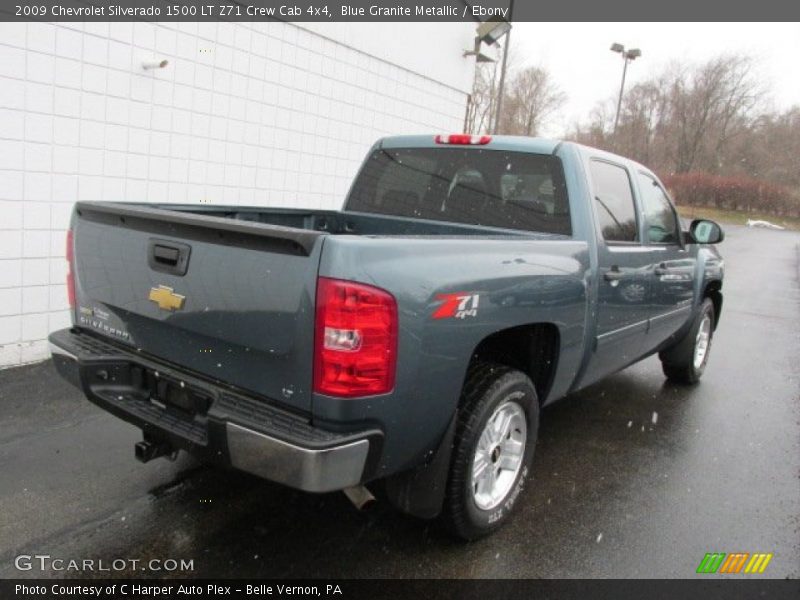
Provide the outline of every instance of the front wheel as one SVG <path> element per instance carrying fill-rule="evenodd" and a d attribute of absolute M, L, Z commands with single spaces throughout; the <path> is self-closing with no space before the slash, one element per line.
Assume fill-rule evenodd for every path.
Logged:
<path fill-rule="evenodd" d="M 465 540 L 477 539 L 495 531 L 507 521 L 528 477 L 538 429 L 538 401 L 535 389 L 530 379 L 520 371 L 501 366 L 482 363 L 471 368 L 462 396 L 443 515 L 444 522 L 454 534 Z"/>
<path fill-rule="evenodd" d="M 715 313 L 713 303 L 709 298 L 705 298 L 700 306 L 699 310 L 689 330 L 684 337 L 673 346 L 659 354 L 665 376 L 672 381 L 684 384 L 693 384 L 698 382 L 704 371 L 708 360 L 713 334 Z"/>

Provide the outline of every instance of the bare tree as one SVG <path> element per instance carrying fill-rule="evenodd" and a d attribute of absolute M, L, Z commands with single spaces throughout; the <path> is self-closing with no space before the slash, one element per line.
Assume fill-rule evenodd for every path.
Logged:
<path fill-rule="evenodd" d="M 566 97 L 553 81 L 548 71 L 542 67 L 517 68 L 518 56 L 511 50 L 508 57 L 506 81 L 499 124 L 499 133 L 534 136 L 538 134 L 543 122 L 565 103 Z M 465 121 L 465 131 L 471 133 L 486 133 L 490 131 L 496 117 L 498 93 L 498 63 L 480 63 L 476 67 L 473 89 L 469 99 Z"/>
<path fill-rule="evenodd" d="M 533 136 L 537 135 L 544 121 L 563 105 L 566 100 L 566 96 L 553 81 L 548 71 L 541 67 L 534 66 L 526 68 L 514 74 L 504 98 L 502 114 L 500 116 L 500 133 Z"/>
<path fill-rule="evenodd" d="M 745 134 L 738 137 L 730 143 L 729 154 L 736 159 L 728 162 L 728 169 L 765 180 L 779 183 L 794 188 L 800 199 L 800 106 L 795 106 L 781 113 L 764 114 L 759 117 Z"/>
<path fill-rule="evenodd" d="M 668 97 L 673 138 L 674 170 L 679 173 L 691 171 L 696 168 L 704 168 L 713 172 L 719 170 L 719 160 L 728 141 L 753 119 L 752 113 L 761 95 L 760 88 L 752 75 L 752 62 L 749 58 L 740 56 L 722 56 L 710 60 L 691 72 L 683 70 L 672 80 Z"/>
<path fill-rule="evenodd" d="M 465 123 L 465 132 L 472 133 L 480 133 L 488 131 L 494 118 L 496 98 L 496 81 L 498 68 L 496 63 L 481 63 L 476 66 L 473 90 L 469 98 Z"/>
<path fill-rule="evenodd" d="M 573 125 L 572 130 L 566 137 L 577 142 L 603 149 L 611 149 L 613 144 L 612 134 L 616 105 L 615 101 L 608 99 L 605 101 L 597 103 L 590 113 L 586 123 L 577 122 Z"/>
<path fill-rule="evenodd" d="M 656 76 L 631 88 L 623 98 L 619 124 L 615 133 L 611 132 L 608 107 L 610 99 L 600 104 L 590 117 L 588 124 L 575 126 L 573 137 L 579 141 L 596 144 L 647 163 L 664 172 L 682 173 L 700 169 L 715 173 L 732 169 L 737 158 L 734 152 L 738 139 L 746 135 L 757 120 L 762 91 L 753 74 L 753 63 L 748 57 L 724 55 L 695 66 L 672 64 Z"/>
<path fill-rule="evenodd" d="M 465 132 L 477 134 L 490 132 L 496 116 L 500 63 L 502 53 L 498 53 L 497 61 L 476 64 L 473 90 L 469 97 L 465 122 Z M 507 69 L 512 71 L 517 63 L 518 57 L 513 48 L 509 50 Z"/>
<path fill-rule="evenodd" d="M 614 134 L 614 150 L 622 154 L 630 156 L 638 156 L 641 161 L 649 164 L 656 159 L 658 153 L 662 150 L 658 144 L 658 137 L 665 124 L 665 117 L 668 101 L 663 92 L 663 86 L 661 82 L 656 80 L 637 84 L 628 91 L 621 115 L 620 122 Z"/>

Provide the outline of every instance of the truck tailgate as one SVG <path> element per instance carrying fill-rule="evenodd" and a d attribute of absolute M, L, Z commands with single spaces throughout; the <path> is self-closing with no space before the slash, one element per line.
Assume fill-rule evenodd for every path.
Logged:
<path fill-rule="evenodd" d="M 324 233 L 135 205 L 78 202 L 72 223 L 75 263 L 76 325 L 207 377 L 264 396 L 301 411 L 310 411 L 314 330 L 314 295 Z"/>

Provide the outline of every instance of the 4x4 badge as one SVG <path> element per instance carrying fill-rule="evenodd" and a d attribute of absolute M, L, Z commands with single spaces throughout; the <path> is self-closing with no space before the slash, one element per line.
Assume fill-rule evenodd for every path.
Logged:
<path fill-rule="evenodd" d="M 173 311 L 182 309 L 185 300 L 185 296 L 175 293 L 173 288 L 166 286 L 161 285 L 150 289 L 148 299 L 156 303 L 160 309 L 164 310 Z"/>

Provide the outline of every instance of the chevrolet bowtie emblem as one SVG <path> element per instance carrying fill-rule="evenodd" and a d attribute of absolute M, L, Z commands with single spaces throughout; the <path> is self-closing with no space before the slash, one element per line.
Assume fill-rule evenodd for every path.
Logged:
<path fill-rule="evenodd" d="M 180 310 L 183 306 L 185 300 L 185 296 L 175 293 L 173 288 L 167 286 L 159 285 L 160 286 L 151 288 L 149 295 L 149 300 L 155 302 L 160 309 L 171 311 Z"/>

